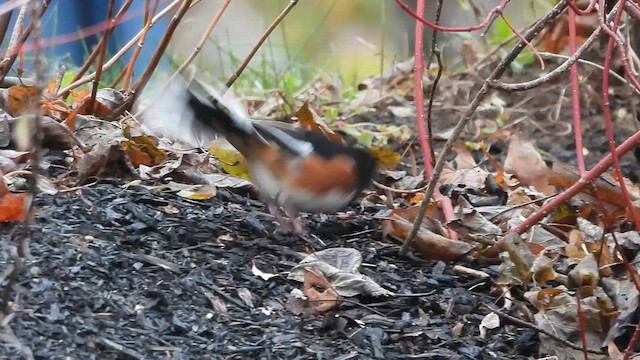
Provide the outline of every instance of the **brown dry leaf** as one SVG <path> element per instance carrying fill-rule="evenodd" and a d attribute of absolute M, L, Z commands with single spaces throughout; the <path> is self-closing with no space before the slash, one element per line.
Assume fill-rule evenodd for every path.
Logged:
<path fill-rule="evenodd" d="M 574 289 L 585 286 L 597 287 L 599 280 L 599 271 L 597 262 L 595 256 L 592 254 L 588 254 L 569 272 L 567 285 L 569 289 Z"/>
<path fill-rule="evenodd" d="M 73 101 L 73 104 L 78 105 L 86 98 L 91 95 L 91 89 L 81 89 L 83 90 L 72 91 L 70 94 Z"/>
<path fill-rule="evenodd" d="M 569 233 L 568 237 L 569 243 L 565 247 L 565 254 L 569 259 L 574 260 L 580 260 L 584 258 L 588 253 L 585 245 L 582 239 L 581 231 L 577 229 L 572 229 Z"/>
<path fill-rule="evenodd" d="M 332 288 L 328 280 L 317 270 L 313 268 L 307 268 L 305 274 L 303 291 L 308 301 L 308 306 L 307 310 L 310 315 L 319 315 L 327 312 L 337 307 L 340 303 L 340 296 Z"/>
<path fill-rule="evenodd" d="M 469 237 L 473 238 L 479 235 L 490 238 L 495 241 L 498 236 L 502 235 L 502 230 L 497 226 L 487 219 L 470 204 L 463 196 L 458 198 L 458 203 L 454 210 L 455 218 L 450 221 L 447 225 L 458 234 L 464 237 Z"/>
<path fill-rule="evenodd" d="M 16 85 L 8 88 L 7 103 L 7 110 L 10 115 L 15 116 L 19 116 L 26 113 L 32 112 L 39 106 L 41 99 L 37 97 L 38 88 L 36 86 Z"/>
<path fill-rule="evenodd" d="M 64 125 L 47 116 L 43 116 L 41 119 L 41 124 L 43 136 L 42 146 L 48 149 L 55 150 L 68 150 L 74 147 L 74 142 L 69 131 L 63 127 Z"/>
<path fill-rule="evenodd" d="M 421 226 L 414 240 L 414 244 L 418 249 L 424 258 L 446 261 L 454 261 L 468 254 L 475 248 L 468 243 L 462 241 L 450 239 L 437 234 L 429 230 L 425 227 Z M 383 236 L 390 235 L 400 240 L 404 241 L 411 231 L 413 227 L 413 221 L 407 220 L 401 213 L 394 210 L 390 216 L 382 222 Z"/>
<path fill-rule="evenodd" d="M 95 101 L 92 101 L 90 94 L 86 96 L 79 104 L 69 115 L 65 122 L 68 127 L 75 130 L 75 119 L 77 115 L 94 115 L 99 118 L 107 120 L 115 119 L 118 116 L 129 106 L 133 97 L 120 91 L 110 88 L 103 88 L 97 90 Z"/>
<path fill-rule="evenodd" d="M 478 167 L 471 153 L 465 143 L 460 141 L 455 144 L 454 149 L 456 153 L 455 164 L 455 168 L 451 163 L 447 163 L 442 172 L 440 180 L 440 183 L 445 184 L 462 184 L 468 187 L 472 187 L 478 189 L 484 189 L 487 177 L 492 175 L 485 170 Z"/>
<path fill-rule="evenodd" d="M 137 168 L 141 165 L 151 166 L 155 165 L 150 155 L 145 151 L 144 152 L 144 147 L 132 141 L 125 140 L 121 142 L 122 148 L 126 151 L 131 162 L 133 166 Z"/>
<path fill-rule="evenodd" d="M 42 108 L 51 116 L 58 119 L 66 119 L 72 110 L 65 102 L 59 99 L 54 99 L 46 101 L 42 104 Z"/>
<path fill-rule="evenodd" d="M 28 206 L 31 200 L 31 195 L 27 193 L 7 193 L 3 196 L 0 196 L 0 222 L 21 222 L 26 219 Z M 4 184 L 1 177 L 0 181 Z"/>
<path fill-rule="evenodd" d="M 404 191 L 408 191 L 419 188 L 424 182 L 424 176 L 421 174 L 417 176 L 412 176 L 408 175 L 395 182 L 391 186 L 395 189 Z"/>
<path fill-rule="evenodd" d="M 178 196 L 192 200 L 207 200 L 212 198 L 216 196 L 217 191 L 214 186 L 206 185 L 196 185 L 186 189 L 180 190 L 177 194 Z"/>
<path fill-rule="evenodd" d="M 567 292 L 563 292 L 553 297 L 545 311 L 540 311 L 534 315 L 535 322 L 538 327 L 554 334 L 558 337 L 577 344 L 581 344 L 581 337 L 585 338 L 587 347 L 593 349 L 600 349 L 607 337 L 607 333 L 604 328 L 607 322 L 600 310 L 597 297 L 593 296 L 584 297 L 579 300 Z M 584 355 L 581 350 L 573 349 L 547 335 L 540 333 L 540 352 L 564 359 L 583 359 Z M 600 360 L 607 359 L 606 355 L 600 355 L 589 353 L 589 359 Z M 576 301 L 581 301 L 580 316 L 577 311 Z M 585 326 L 579 323 L 579 317 Z"/>
<path fill-rule="evenodd" d="M 415 205 L 422 202 L 424 200 L 425 196 L 425 194 L 420 192 L 418 193 L 417 193 L 412 197 L 411 197 L 409 201 L 411 205 Z"/>
<path fill-rule="evenodd" d="M 543 288 L 545 289 L 525 292 L 524 296 L 538 311 L 543 312 L 547 309 L 555 297 L 566 292 L 566 289 L 560 288 Z"/>
<path fill-rule="evenodd" d="M 158 149 L 157 145 L 158 143 L 157 139 L 151 137 L 146 135 L 134 136 L 131 135 L 131 129 L 128 125 L 123 128 L 123 134 L 128 140 L 122 141 L 121 144 L 128 153 L 132 163 L 136 168 L 140 165 L 152 166 L 160 164 L 166 159 L 167 155 L 165 151 Z"/>
<path fill-rule="evenodd" d="M 83 182 L 92 177 L 104 178 L 113 177 L 123 177 L 126 175 L 136 174 L 135 169 L 131 163 L 126 152 L 118 142 L 114 144 L 104 144 L 98 145 L 90 152 L 84 155 L 77 163 L 77 167 L 79 182 Z"/>
<path fill-rule="evenodd" d="M 319 116 L 310 108 L 308 99 L 306 100 L 299 110 L 296 112 L 296 116 L 299 122 L 300 126 L 308 130 L 313 131 L 321 132 L 334 142 L 345 143 L 344 139 L 329 128 Z"/>
<path fill-rule="evenodd" d="M 600 199 L 608 204 L 614 205 L 618 211 L 613 214 L 614 216 L 621 215 L 625 215 L 627 206 L 618 182 L 607 173 L 603 173 L 599 178 L 592 182 L 591 186 L 587 186 L 582 189 L 582 193 L 586 194 L 590 196 L 595 196 L 594 190 Z M 560 188 L 565 189 L 580 181 L 579 171 L 573 166 L 565 163 L 555 162 L 550 172 L 549 180 L 549 184 L 553 185 Z M 640 200 L 640 196 L 638 196 L 636 191 L 630 191 L 629 194 L 631 199 L 634 203 Z M 640 208 L 636 205 L 634 209 L 637 215 L 640 216 Z M 628 190 L 636 187 L 627 185 Z M 625 179 L 626 184 L 630 184 L 629 180 Z"/>
<path fill-rule="evenodd" d="M 518 180 L 524 185 L 533 187 L 546 195 L 551 195 L 555 193 L 555 188 L 549 184 L 548 178 L 549 174 L 549 169 L 540 155 L 531 142 L 523 140 L 514 135 L 511 139 L 504 165 L 504 170 L 515 175 Z"/>
<path fill-rule="evenodd" d="M 541 253 L 535 260 L 532 266 L 531 270 L 533 274 L 534 285 L 544 285 L 546 282 L 551 281 L 556 279 L 557 275 L 553 267 L 557 259 L 551 259 Z"/>
<path fill-rule="evenodd" d="M 6 183 L 5 182 L 3 175 L 3 173 L 0 169 L 0 197 L 2 197 L 10 193 L 10 191 Z"/>

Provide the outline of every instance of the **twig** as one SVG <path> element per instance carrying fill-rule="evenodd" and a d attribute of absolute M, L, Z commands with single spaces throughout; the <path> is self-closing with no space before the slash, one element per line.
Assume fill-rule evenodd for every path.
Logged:
<path fill-rule="evenodd" d="M 576 160 L 580 175 L 583 176 L 586 170 L 585 165 L 584 156 L 580 108 L 580 96 L 579 89 L 580 89 L 578 73 L 578 67 L 576 61 L 571 65 L 570 72 L 571 92 L 574 133 Z M 575 54 L 577 45 L 576 40 L 576 13 L 571 6 L 568 8 L 569 30 L 569 46 L 570 54 Z"/>
<path fill-rule="evenodd" d="M 575 53 L 571 56 L 563 63 L 555 69 L 547 74 L 536 79 L 530 81 L 518 83 L 505 83 L 498 80 L 497 79 L 490 82 L 490 87 L 507 91 L 517 91 L 528 90 L 537 87 L 554 79 L 558 76 L 562 74 L 574 64 L 591 46 L 598 38 L 602 28 L 597 28 Z"/>
<path fill-rule="evenodd" d="M 640 91 L 634 87 L 623 77 L 618 74 L 613 70 L 609 69 L 609 74 L 618 80 L 625 84 L 629 86 L 631 90 L 635 92 L 638 95 L 640 95 Z M 567 60 L 571 58 L 569 56 L 560 54 L 544 52 L 540 52 L 540 55 L 544 57 L 557 58 Z M 578 63 L 588 65 L 596 68 L 600 70 L 604 70 L 603 66 L 594 62 L 582 59 L 577 60 Z"/>
<path fill-rule="evenodd" d="M 135 102 L 135 99 L 145 87 L 160 61 L 179 23 L 191 6 L 192 0 L 183 0 L 182 4 L 178 9 L 176 14 L 172 18 L 160 42 L 160 43 L 148 65 L 141 77 L 132 87 L 134 99 L 131 103 Z"/>
<path fill-rule="evenodd" d="M 504 9 L 510 0 L 501 0 L 497 6 L 490 10 L 486 17 L 480 24 L 472 26 L 464 27 L 444 27 L 437 24 L 432 23 L 426 20 L 422 17 L 417 14 L 413 11 L 401 0 L 395 0 L 396 2 L 404 11 L 408 13 L 416 19 L 432 29 L 441 31 L 446 32 L 469 32 L 478 30 L 483 29 L 490 25 L 498 15 L 502 13 Z"/>
<path fill-rule="evenodd" d="M 102 71 L 104 72 L 112 66 L 135 44 L 142 34 L 142 30 L 126 44 L 110 59 L 103 65 Z M 73 82 L 66 87 L 60 90 L 57 94 L 58 97 L 80 86 L 93 80 L 95 76 L 95 72 Z M 157 15 L 152 19 L 152 24 L 155 24 L 160 19 L 168 14 L 173 8 L 179 4 L 183 0 L 174 0 L 169 4 Z M 196 0 L 194 4 L 201 0 Z"/>
<path fill-rule="evenodd" d="M 95 106 L 95 101 L 100 80 L 102 73 L 102 66 L 108 45 L 108 40 L 113 30 L 113 26 L 109 26 L 108 25 L 101 40 L 101 43 L 99 49 L 98 61 L 96 67 L 96 74 L 93 83 L 91 95 L 88 110 L 90 114 L 93 114 L 93 110 Z M 112 18 L 115 0 L 109 0 L 106 22 L 111 22 L 110 25 L 114 22 Z"/>
<path fill-rule="evenodd" d="M 244 70 L 255 54 L 262 45 L 266 40 L 271 33 L 286 16 L 297 4 L 299 0 L 290 0 L 288 4 L 279 15 L 272 23 L 255 45 L 247 56 L 238 68 L 228 80 L 225 84 L 227 89 L 231 87 L 235 82 Z"/>
<path fill-rule="evenodd" d="M 488 92 L 492 81 L 500 78 L 504 73 L 511 62 L 515 59 L 525 46 L 524 41 L 519 41 L 489 76 L 485 81 L 483 85 L 474 98 L 463 116 L 456 125 L 451 135 L 445 144 L 436 162 L 433 175 L 430 181 L 418 215 L 419 220 L 424 218 L 425 214 L 439 178 L 444 166 L 446 158 L 477 108 L 480 104 Z M 567 0 L 560 0 L 551 10 L 536 22 L 536 24 L 524 34 L 524 39 L 530 41 L 550 22 L 562 13 L 567 6 Z M 411 232 L 404 242 L 401 248 L 401 253 L 406 253 L 409 246 L 417 234 L 421 224 L 420 220 L 415 222 Z"/>
<path fill-rule="evenodd" d="M 78 81 L 88 70 L 93 63 L 99 52 L 101 48 L 106 41 L 105 34 L 100 40 L 98 44 L 87 58 L 84 63 L 76 73 L 71 83 Z M 115 17 L 113 22 L 113 26 L 117 26 L 120 22 L 134 0 L 127 0 L 121 7 Z M 58 97 L 66 98 L 68 95 L 70 90 L 61 93 L 59 89 L 57 89 Z"/>
<path fill-rule="evenodd" d="M 17 42 L 14 50 L 6 53 L 6 57 L 2 60 L 2 65 L 0 69 L 0 82 L 2 82 L 8 73 L 16 59 L 21 52 L 20 50 L 21 48 L 29 37 L 33 29 L 35 19 L 32 19 L 32 21 L 19 38 Z M 44 0 L 41 7 L 37 17 L 39 20 L 45 12 L 49 5 L 51 0 Z"/>
<path fill-rule="evenodd" d="M 7 49 L 8 54 L 15 52 L 21 34 L 24 29 L 24 23 L 29 4 L 25 3 L 20 9 L 17 16 L 13 29 L 9 43 Z"/>
<path fill-rule="evenodd" d="M 145 21 L 143 29 L 143 33 L 140 37 L 138 44 L 133 53 L 126 68 L 122 73 L 123 76 L 117 79 L 112 86 L 114 89 L 123 77 L 124 79 L 123 88 L 128 89 L 133 79 L 133 71 L 137 60 L 144 44 L 145 39 L 152 24 L 151 21 L 156 12 L 159 5 L 160 0 L 155 1 L 153 9 L 149 9 L 149 4 L 151 0 L 145 0 Z"/>
<path fill-rule="evenodd" d="M 29 178 L 29 191 L 34 199 L 38 191 L 37 183 L 38 177 L 41 173 L 41 169 L 42 143 L 44 135 L 42 129 L 42 112 L 38 102 L 34 110 L 33 127 L 33 133 L 31 139 L 31 160 L 32 174 Z M 37 0 L 32 0 L 30 4 L 32 20 L 35 50 L 34 50 L 35 88 L 36 90 L 33 96 L 37 99 L 42 98 L 43 89 L 45 88 L 44 63 L 42 56 L 41 42 L 42 38 L 40 13 Z M 30 236 L 26 236 L 22 238 L 20 255 L 25 258 L 30 258 L 29 243 Z M 35 211 L 35 200 L 30 202 L 27 214 L 33 214 Z M 32 225 L 32 217 L 29 215 L 25 224 Z"/>
<path fill-rule="evenodd" d="M 177 75 L 183 72 L 191 63 L 200 52 L 203 47 L 208 39 L 211 33 L 215 27 L 218 23 L 223 14 L 226 10 L 231 0 L 226 0 L 220 7 L 205 30 L 195 48 L 191 54 L 188 57 L 181 65 L 176 72 L 169 81 L 169 82 Z"/>
<path fill-rule="evenodd" d="M 432 83 L 426 117 L 427 133 L 428 139 L 427 137 L 430 153 L 430 170 L 427 174 L 431 176 L 432 165 L 435 158 L 435 153 L 433 147 L 432 118 L 432 109 L 438 82 L 439 82 L 442 72 L 442 64 L 440 51 L 438 47 L 437 39 L 438 29 L 432 29 L 431 47 L 429 57 L 428 56 L 427 68 L 429 71 L 434 55 L 438 62 L 438 71 L 436 77 Z M 443 5 L 443 0 L 438 0 L 438 3 L 435 16 L 435 24 L 439 24 Z"/>
<path fill-rule="evenodd" d="M 13 13 L 13 9 L 1 14 L 0 17 L 0 43 L 3 41 L 6 35 L 10 22 Z"/>
<path fill-rule="evenodd" d="M 493 248 L 487 251 L 486 255 L 489 257 L 495 256 L 501 250 L 507 236 L 511 233 L 522 233 L 541 220 L 548 214 L 559 206 L 578 193 L 585 187 L 608 169 L 613 162 L 612 157 L 614 156 L 610 153 L 602 159 L 590 170 L 574 184 L 563 192 L 558 194 L 556 198 L 541 206 L 539 210 L 527 218 L 519 225 L 512 229 L 499 240 L 496 243 Z M 621 156 L 630 151 L 640 142 L 640 130 L 626 140 L 616 148 L 616 153 Z"/>

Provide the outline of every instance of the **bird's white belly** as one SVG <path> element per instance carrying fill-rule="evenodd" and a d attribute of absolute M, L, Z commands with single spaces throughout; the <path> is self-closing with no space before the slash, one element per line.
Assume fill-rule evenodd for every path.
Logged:
<path fill-rule="evenodd" d="M 327 193 L 321 196 L 308 191 L 303 191 L 284 187 L 282 182 L 278 181 L 272 173 L 263 165 L 255 163 L 248 164 L 253 183 L 259 188 L 261 194 L 265 197 L 271 200 L 275 200 L 279 206 L 293 210 L 305 212 L 317 212 L 328 213 L 336 211 L 348 204 L 354 193 L 347 193 L 343 191 L 335 190 Z"/>

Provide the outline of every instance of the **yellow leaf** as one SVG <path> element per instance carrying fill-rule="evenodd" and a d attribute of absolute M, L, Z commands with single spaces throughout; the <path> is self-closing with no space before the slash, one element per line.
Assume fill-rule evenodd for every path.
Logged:
<path fill-rule="evenodd" d="M 400 163 L 402 156 L 397 152 L 389 148 L 381 147 L 377 148 L 373 148 L 369 149 L 371 155 L 378 160 L 378 162 L 388 169 L 394 168 Z"/>
<path fill-rule="evenodd" d="M 213 198 L 216 194 L 216 188 L 212 186 L 206 185 L 201 185 L 191 188 L 193 189 L 185 189 L 178 191 L 177 195 L 184 198 L 192 200 L 207 200 Z"/>
<path fill-rule="evenodd" d="M 243 178 L 248 180 L 250 177 L 246 162 L 242 155 L 225 140 L 223 139 L 216 139 L 208 147 L 209 152 L 218 159 L 222 168 L 227 174 L 238 177 Z"/>

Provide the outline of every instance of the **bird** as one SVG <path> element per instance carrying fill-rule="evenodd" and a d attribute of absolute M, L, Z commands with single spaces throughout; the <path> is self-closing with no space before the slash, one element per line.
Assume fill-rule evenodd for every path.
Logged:
<path fill-rule="evenodd" d="M 181 127 L 173 127 L 184 138 L 187 134 L 201 142 L 207 143 L 221 136 L 225 138 L 245 159 L 251 182 L 258 190 L 260 196 L 283 229 L 301 236 L 306 235 L 306 230 L 299 217 L 300 213 L 333 213 L 344 208 L 357 198 L 371 183 L 378 169 L 377 161 L 364 147 L 333 140 L 323 133 L 279 121 L 264 121 L 252 119 L 243 112 L 240 105 L 226 100 L 211 86 L 197 80 L 185 87 L 182 97 L 183 106 L 179 112 L 184 120 Z M 283 209 L 287 220 L 278 212 L 279 208 Z"/>

